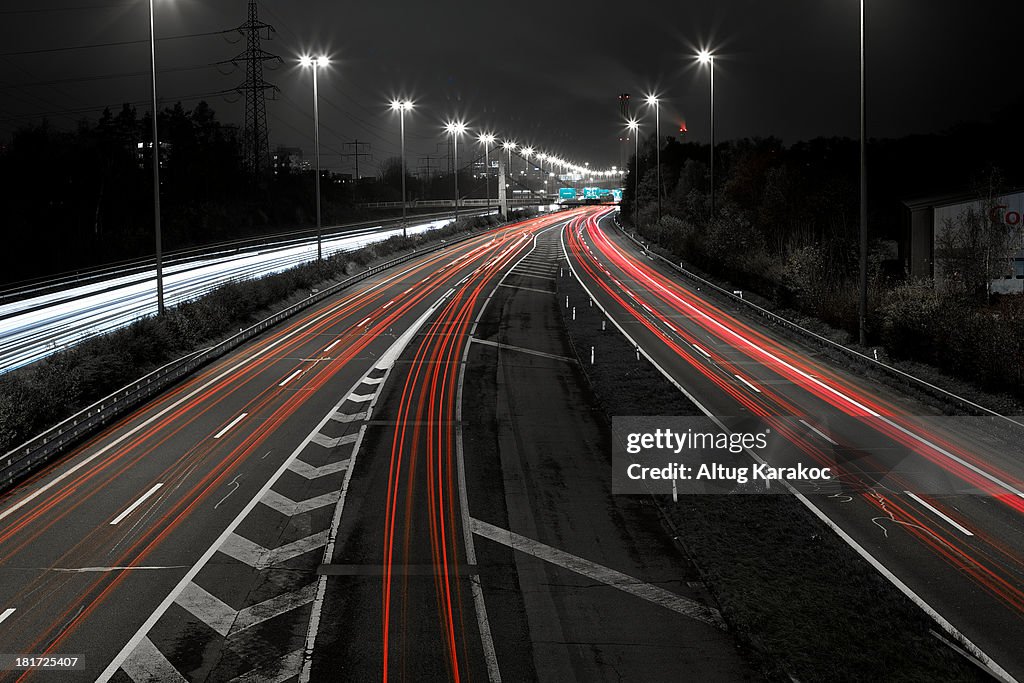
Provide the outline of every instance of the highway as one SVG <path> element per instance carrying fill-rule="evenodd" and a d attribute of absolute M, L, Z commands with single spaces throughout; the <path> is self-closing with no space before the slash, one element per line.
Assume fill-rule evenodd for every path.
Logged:
<path fill-rule="evenodd" d="M 0 305 L 0 373 L 34 362 L 87 337 L 118 329 L 142 317 L 155 314 L 155 269 L 132 269 L 130 274 L 120 275 L 113 273 L 101 280 L 21 299 Z M 281 245 L 270 245 L 255 251 L 223 253 L 204 258 L 170 262 L 164 268 L 165 302 L 169 306 L 194 299 L 226 283 L 279 272 L 316 259 L 316 242 L 307 240 L 291 240 Z M 340 252 L 352 251 L 402 233 L 401 228 L 378 229 L 360 230 L 358 234 L 328 237 L 323 240 L 322 249 L 325 257 Z M 408 234 L 418 234 L 447 225 L 451 219 L 440 219 L 424 223 L 416 223 L 407 227 Z"/>
<path fill-rule="evenodd" d="M 505 308 L 484 303 L 497 294 L 521 293 L 547 300 L 541 321 L 527 321 L 530 301 L 519 301 L 522 344 L 557 325 L 553 289 L 558 229 L 568 218 L 564 213 L 502 228 L 384 273 L 282 325 L 112 426 L 0 500 L 0 636 L 8 653 L 81 656 L 80 671 L 62 672 L 63 680 L 325 680 L 342 670 L 346 678 L 481 678 L 516 680 L 515 671 L 593 670 L 601 660 L 591 650 L 608 648 L 606 630 L 592 628 L 593 609 L 611 619 L 626 606 L 636 617 L 615 658 L 648 679 L 669 666 L 703 666 L 744 679 L 750 674 L 704 596 L 681 580 L 680 559 L 662 537 L 650 511 L 610 496 L 603 458 L 577 448 L 573 461 L 593 495 L 536 501 L 516 497 L 500 479 L 489 476 L 496 452 L 462 446 L 495 437 L 495 419 L 471 419 L 471 433 L 461 433 L 461 411 L 498 410 L 524 434 L 537 434 L 505 406 L 495 383 L 473 399 L 463 395 L 463 357 L 503 350 L 545 363 L 535 380 L 518 375 L 520 401 L 555 418 L 565 414 L 565 443 L 594 442 L 595 418 L 574 414 L 572 399 L 552 391 L 549 402 L 525 401 L 545 376 L 572 369 L 564 337 L 530 352 L 474 329 Z M 579 530 L 575 508 L 612 515 L 601 540 Z M 539 491 L 565 489 L 560 479 L 540 470 L 529 475 Z M 550 630 L 574 631 L 579 645 L 555 647 Z M 644 642 L 674 655 L 656 658 L 637 655 Z M 42 680 L 46 674 L 7 672 L 5 680 Z M 580 611 L 580 592 L 599 594 L 592 609 Z M 537 518 L 535 526 L 508 528 L 511 520 Z M 707 643 L 703 652 L 682 646 L 688 638 Z M 641 519 L 627 535 L 619 518 Z M 544 590 L 517 591 L 521 579 Z M 347 651 L 359 655 L 339 665 L 337 657 Z M 493 506 L 505 499 L 514 517 Z"/>
<path fill-rule="evenodd" d="M 303 312 L 124 418 L 0 498 L 0 640 L 4 654 L 81 656 L 81 669 L 59 673 L 61 680 L 140 681 L 315 680 L 677 680 L 682 674 L 715 680 L 757 680 L 759 672 L 736 648 L 696 572 L 662 528 L 658 513 L 640 497 L 612 495 L 610 436 L 565 334 L 555 289 L 558 278 L 576 277 L 608 315 L 704 412 L 717 417 L 744 415 L 762 418 L 790 445 L 778 457 L 844 468 L 838 488 L 792 492 L 896 585 L 969 641 L 986 664 L 1007 679 L 1024 677 L 1024 550 L 1022 466 L 1010 447 L 1013 425 L 989 421 L 945 422 L 920 405 L 834 367 L 673 277 L 611 227 L 607 208 L 583 208 L 510 224 L 381 273 Z M 51 680 L 46 673 L 0 671 L 0 680 Z"/>
<path fill-rule="evenodd" d="M 593 216 L 576 222 L 564 235 L 563 246 L 579 279 L 608 315 L 706 414 L 717 418 L 755 416 L 768 424 L 791 445 L 781 455 L 783 465 L 834 466 L 843 474 L 834 487 L 805 486 L 794 491 L 799 498 L 903 591 L 940 617 L 980 649 L 982 660 L 1005 677 L 1024 678 L 1024 524 L 1024 473 L 1019 424 L 996 418 L 942 418 L 933 410 L 873 383 L 816 360 L 813 353 L 767 329 L 669 273 L 667 267 L 650 258 L 612 226 L 610 212 L 598 220 Z"/>

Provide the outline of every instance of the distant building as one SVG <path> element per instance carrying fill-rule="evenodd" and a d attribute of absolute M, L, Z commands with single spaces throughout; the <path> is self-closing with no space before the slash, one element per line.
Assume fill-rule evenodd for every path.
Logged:
<path fill-rule="evenodd" d="M 278 146 L 273 154 L 271 159 L 273 171 L 276 176 L 281 172 L 299 172 L 311 170 L 311 164 L 303 158 L 303 149 L 296 147 L 292 147 Z"/>
<path fill-rule="evenodd" d="M 135 157 L 138 168 L 144 168 L 151 162 L 153 145 L 152 141 L 140 142 L 136 143 Z M 160 149 L 159 162 L 161 169 L 166 168 L 167 164 L 167 156 L 171 146 L 170 143 L 162 141 L 159 144 Z"/>
<path fill-rule="evenodd" d="M 941 265 L 936 267 L 936 247 L 943 235 L 948 223 L 955 221 L 971 208 L 979 212 L 987 211 L 984 204 L 975 193 L 964 192 L 904 201 L 906 219 L 901 259 L 908 274 L 913 277 L 931 278 L 940 284 L 942 280 Z M 1024 293 L 1024 244 L 1020 237 L 1024 232 L 1024 189 L 1009 192 L 997 198 L 995 206 L 991 208 L 989 218 L 1014 233 L 1017 244 L 1016 254 L 1008 260 L 1004 275 L 992 281 L 992 293 Z"/>

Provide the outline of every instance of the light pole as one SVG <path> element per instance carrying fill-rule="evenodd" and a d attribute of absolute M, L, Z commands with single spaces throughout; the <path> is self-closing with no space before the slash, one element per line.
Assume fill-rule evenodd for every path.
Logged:
<path fill-rule="evenodd" d="M 859 207 L 860 229 L 859 316 L 859 341 L 862 346 L 867 346 L 866 328 L 867 324 L 867 256 L 868 246 L 867 223 L 866 124 L 865 81 L 865 4 L 864 0 L 860 0 L 859 7 L 860 39 L 860 122 L 860 188 Z"/>
<path fill-rule="evenodd" d="M 152 102 L 152 154 L 153 176 L 154 216 L 156 258 L 156 278 L 158 315 L 163 315 L 165 311 L 164 295 L 162 273 L 162 247 L 161 224 L 159 166 L 159 147 L 157 121 L 157 97 L 156 82 L 154 16 L 153 0 L 149 0 L 149 19 Z"/>
<path fill-rule="evenodd" d="M 322 241 L 320 160 L 319 128 L 318 117 L 318 70 L 329 65 L 329 59 L 325 56 L 314 57 L 304 56 L 300 60 L 300 64 L 305 68 L 311 68 L 313 76 L 314 131 L 315 163 L 315 185 L 317 240 L 317 259 L 322 261 Z"/>
<path fill-rule="evenodd" d="M 485 146 L 485 173 L 484 173 L 486 193 L 486 207 L 489 215 L 490 209 L 489 174 L 489 153 L 491 145 L 495 142 L 495 136 L 490 133 L 485 133 L 478 136 L 478 140 Z"/>
<path fill-rule="evenodd" d="M 710 79 L 710 135 L 711 139 L 710 156 L 710 206 L 711 216 L 713 219 L 715 212 L 715 207 L 714 194 L 715 190 L 714 175 L 715 145 L 714 95 L 714 57 L 706 48 L 698 53 L 697 58 L 700 63 L 709 67 Z"/>
<path fill-rule="evenodd" d="M 656 170 L 657 192 L 657 214 L 659 223 L 662 213 L 662 197 L 660 155 L 660 148 L 661 144 L 660 135 L 660 108 L 659 101 L 656 96 L 651 95 L 646 98 L 646 104 L 654 107 L 656 114 Z"/>
<path fill-rule="evenodd" d="M 639 199 L 638 195 L 639 179 L 639 164 L 638 147 L 639 123 L 635 118 L 628 121 L 627 126 L 634 138 L 635 147 L 634 156 L 634 226 L 634 230 L 638 225 L 638 213 Z"/>
<path fill-rule="evenodd" d="M 413 103 L 408 100 L 393 100 L 390 105 L 392 110 L 400 112 L 401 140 L 401 170 L 402 208 L 402 221 L 403 237 L 407 236 L 406 212 L 407 208 L 406 179 L 405 138 L 404 129 L 404 116 L 407 111 L 411 111 L 413 107 Z"/>
<path fill-rule="evenodd" d="M 453 161 L 455 205 L 455 219 L 458 219 L 459 198 L 458 185 L 457 141 L 459 136 L 466 132 L 467 127 L 463 121 L 450 121 L 445 125 L 445 130 L 452 136 L 453 142 Z"/>
<path fill-rule="evenodd" d="M 503 148 L 506 150 L 508 157 L 508 164 L 506 172 L 507 173 L 506 180 L 506 199 L 510 204 L 512 203 L 511 182 L 512 175 L 511 164 L 511 152 L 518 146 L 515 142 L 507 139 L 503 144 Z"/>

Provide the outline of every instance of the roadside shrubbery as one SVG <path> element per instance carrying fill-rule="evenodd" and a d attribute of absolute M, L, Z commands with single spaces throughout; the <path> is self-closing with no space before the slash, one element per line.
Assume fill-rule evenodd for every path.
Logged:
<path fill-rule="evenodd" d="M 321 263 L 311 262 L 263 278 L 226 284 L 200 298 L 169 309 L 164 316 L 146 318 L 108 334 L 92 337 L 70 348 L 51 355 L 37 364 L 0 376 L 0 454 L 5 453 L 28 439 L 121 387 L 182 355 L 215 343 L 315 288 L 321 288 L 365 268 L 370 263 L 426 243 L 468 231 L 483 229 L 500 223 L 497 215 L 469 217 L 422 235 L 406 237 L 396 236 L 353 252 L 335 254 Z"/>

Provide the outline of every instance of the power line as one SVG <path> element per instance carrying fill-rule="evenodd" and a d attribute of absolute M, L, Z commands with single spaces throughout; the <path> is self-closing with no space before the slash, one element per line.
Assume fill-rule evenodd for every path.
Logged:
<path fill-rule="evenodd" d="M 71 46 L 67 46 L 20 51 L 16 51 L 0 53 L 0 57 L 19 56 L 99 48 L 141 44 L 149 44 L 149 39 L 138 39 L 140 40 L 119 41 Z M 190 38 L 203 37 L 228 34 L 237 32 L 237 28 L 227 30 L 169 36 L 157 38 L 157 42 Z"/>
<path fill-rule="evenodd" d="M 124 72 L 113 74 L 106 74 L 30 82 L 0 84 L 0 90 L 11 89 L 18 89 L 26 87 L 49 86 L 67 84 L 92 82 L 106 80 L 113 80 L 123 78 L 142 77 L 140 76 L 151 77 L 151 71 L 140 71 L 136 72 Z M 215 62 L 201 65 L 160 69 L 156 73 L 164 74 L 198 70 L 221 66 Z"/>
<path fill-rule="evenodd" d="M 100 5 L 90 5 L 54 8 L 15 9 L 13 10 L 0 10 L 0 15 L 31 14 L 37 14 L 41 13 L 50 14 L 59 12 L 72 11 L 130 7 L 136 3 L 131 2 L 124 2 Z"/>

